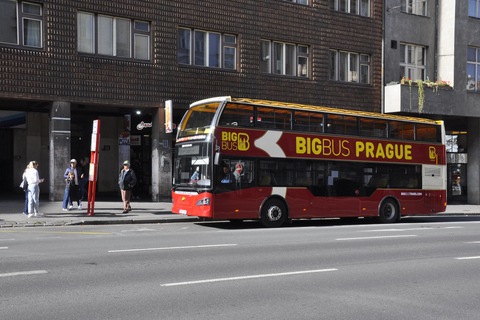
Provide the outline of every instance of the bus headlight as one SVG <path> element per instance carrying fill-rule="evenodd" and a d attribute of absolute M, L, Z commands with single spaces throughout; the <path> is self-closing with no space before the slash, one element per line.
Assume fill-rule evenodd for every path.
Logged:
<path fill-rule="evenodd" d="M 210 197 L 208 197 L 197 201 L 196 204 L 198 206 L 210 205 Z"/>

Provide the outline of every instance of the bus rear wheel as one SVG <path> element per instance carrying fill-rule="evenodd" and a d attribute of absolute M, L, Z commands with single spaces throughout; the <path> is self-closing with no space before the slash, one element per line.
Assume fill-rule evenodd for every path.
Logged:
<path fill-rule="evenodd" d="M 266 227 L 278 227 L 282 226 L 285 222 L 287 217 L 287 211 L 286 207 L 282 201 L 277 199 L 268 200 L 263 206 L 261 213 L 261 223 Z"/>
<path fill-rule="evenodd" d="M 400 218 L 400 212 L 397 202 L 392 199 L 387 199 L 382 202 L 382 203 L 379 210 L 379 221 L 383 223 L 392 223 L 397 222 Z"/>

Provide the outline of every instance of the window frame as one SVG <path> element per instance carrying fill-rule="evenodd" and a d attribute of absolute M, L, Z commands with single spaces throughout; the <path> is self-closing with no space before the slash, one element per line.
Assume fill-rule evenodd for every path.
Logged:
<path fill-rule="evenodd" d="M 238 67 L 238 36 L 231 33 L 224 33 L 213 31 L 209 31 L 201 29 L 196 29 L 183 27 L 179 27 L 177 34 L 177 57 L 179 65 L 217 69 L 237 71 Z M 211 65 L 212 36 L 218 35 L 218 41 L 217 52 L 215 53 L 217 56 L 218 65 Z M 196 35 L 201 33 L 205 34 L 203 45 L 202 51 L 197 50 L 198 45 L 197 42 Z M 199 56 L 197 56 L 197 52 L 203 52 L 203 64 L 197 63 Z M 185 57 L 180 57 L 180 52 L 185 52 L 188 57 L 188 63 L 185 59 Z M 180 31 L 183 31 L 183 43 L 180 43 Z M 233 52 L 227 54 L 227 50 L 233 50 Z M 233 56 L 233 60 L 226 58 Z"/>
<path fill-rule="evenodd" d="M 467 75 L 466 84 L 466 91 L 476 92 L 480 90 L 480 48 L 472 47 L 467 47 L 467 59 L 466 77 Z M 469 67 L 474 67 L 473 77 L 469 77 Z M 475 60 L 470 59 L 474 55 Z M 471 54 L 473 49 L 473 55 Z"/>
<path fill-rule="evenodd" d="M 404 13 L 415 14 L 413 15 L 427 16 L 428 10 L 428 5 L 426 0 L 402 0 L 401 11 Z"/>
<path fill-rule="evenodd" d="M 426 80 L 427 66 L 426 64 L 427 60 L 427 47 L 423 46 L 406 43 L 400 43 L 400 65 L 400 73 L 401 77 L 403 77 L 414 80 Z M 419 49 L 422 56 L 423 64 L 418 64 L 419 58 Z M 413 51 L 413 62 L 409 61 L 412 56 L 409 52 L 410 47 Z M 421 77 L 418 76 L 420 71 Z M 402 52 L 402 46 L 403 48 L 403 55 Z"/>
<path fill-rule="evenodd" d="M 480 18 L 480 0 L 469 0 L 468 11 L 468 16 L 471 17 Z M 472 10 L 476 11 L 472 14 Z M 474 6 L 472 9 L 472 5 Z"/>
<path fill-rule="evenodd" d="M 330 9 L 336 11 L 346 13 L 353 14 L 365 17 L 372 17 L 371 10 L 371 0 L 330 0 Z"/>
<path fill-rule="evenodd" d="M 0 45 L 10 45 L 22 47 L 30 49 L 43 49 L 44 43 L 44 15 L 43 4 L 29 1 L 15 0 L 0 0 L 3 2 L 7 3 L 9 2 L 14 3 L 15 7 L 15 42 L 0 41 Z M 27 21 L 38 22 L 38 29 L 37 35 L 33 41 L 39 44 L 26 44 L 27 38 L 26 34 L 29 30 L 29 27 L 27 25 Z M 32 5 L 39 8 L 39 13 L 25 12 L 25 4 Z"/>
<path fill-rule="evenodd" d="M 371 85 L 371 78 L 372 58 L 370 54 L 331 49 L 330 50 L 330 80 L 347 83 L 356 83 L 366 85 Z M 362 58 L 369 58 L 366 60 L 362 60 Z"/>
<path fill-rule="evenodd" d="M 308 5 L 306 6 L 310 5 L 310 1 L 312 0 L 283 0 L 281 1 L 296 3 L 300 5 Z"/>
<path fill-rule="evenodd" d="M 151 32 L 151 21 L 132 19 L 123 17 L 100 14 L 84 11 L 77 11 L 77 49 L 79 54 L 90 54 L 103 57 L 108 57 L 120 59 L 131 59 L 141 61 L 151 61 L 151 54 L 152 46 L 151 41 L 152 37 Z M 118 30 L 120 22 L 128 22 L 128 32 L 126 32 L 128 45 L 123 48 L 125 53 L 128 47 L 128 55 L 122 54 L 119 50 L 121 42 L 119 43 Z M 112 23 L 112 29 L 105 33 L 105 29 L 99 27 L 101 19 L 111 19 Z M 111 40 L 111 50 L 104 50 L 100 43 L 104 44 L 105 42 L 99 39 L 105 36 L 107 40 Z M 147 31 L 136 28 L 137 23 L 144 23 L 148 25 Z M 146 56 L 140 57 L 138 50 L 142 50 L 147 53 Z M 144 40 L 148 40 L 143 42 L 137 40 L 139 35 Z M 81 19 L 82 16 L 89 17 L 88 21 Z M 87 40 L 89 43 L 81 44 L 81 40 Z M 138 44 L 143 44 L 140 48 Z M 85 25 L 80 24 L 85 23 Z M 83 32 L 86 34 L 81 34 Z"/>
<path fill-rule="evenodd" d="M 260 73 L 265 74 L 269 74 L 277 76 L 281 76 L 301 78 L 307 79 L 310 78 L 310 48 L 308 45 L 269 40 L 267 39 L 260 39 Z"/>

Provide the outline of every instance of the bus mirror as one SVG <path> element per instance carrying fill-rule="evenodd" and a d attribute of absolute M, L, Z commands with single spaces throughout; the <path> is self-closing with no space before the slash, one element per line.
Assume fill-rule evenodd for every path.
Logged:
<path fill-rule="evenodd" d="M 214 161 L 214 165 L 220 165 L 221 161 L 222 163 L 221 159 L 222 157 L 220 152 L 217 152 L 215 155 Z"/>

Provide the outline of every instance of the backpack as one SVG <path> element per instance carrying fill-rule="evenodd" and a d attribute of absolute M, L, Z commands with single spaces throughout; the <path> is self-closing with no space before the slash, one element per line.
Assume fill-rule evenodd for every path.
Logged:
<path fill-rule="evenodd" d="M 28 183 L 26 177 L 27 176 L 24 176 L 23 180 L 20 185 L 19 187 L 21 188 L 25 191 L 27 191 L 28 187 Z"/>

